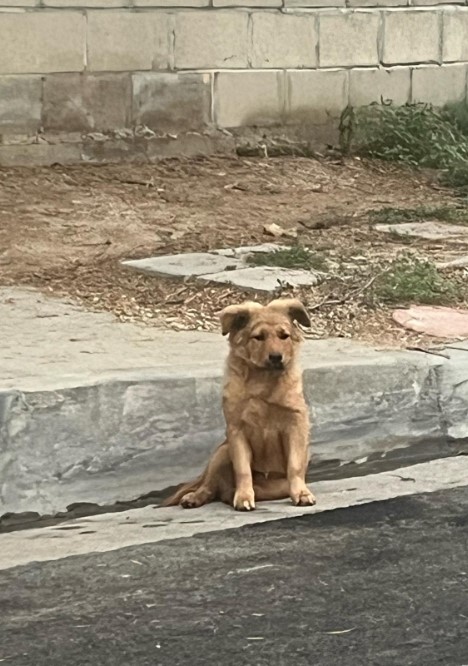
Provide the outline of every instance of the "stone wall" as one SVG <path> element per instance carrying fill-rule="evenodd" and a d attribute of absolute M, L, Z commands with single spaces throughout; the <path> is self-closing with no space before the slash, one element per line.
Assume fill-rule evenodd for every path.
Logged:
<path fill-rule="evenodd" d="M 435 0 L 0 0 L 0 165 L 132 159 L 150 160 L 179 153 L 192 154 L 234 149 L 235 144 L 278 140 L 305 141 L 315 145 L 336 139 L 337 120 L 347 104 L 361 105 L 385 98 L 395 102 L 428 101 L 437 105 L 466 97 L 468 54 L 468 6 L 435 4 Z"/>

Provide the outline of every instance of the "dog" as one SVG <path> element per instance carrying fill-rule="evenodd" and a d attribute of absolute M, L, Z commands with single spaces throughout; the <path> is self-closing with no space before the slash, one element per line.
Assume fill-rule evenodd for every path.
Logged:
<path fill-rule="evenodd" d="M 310 326 L 309 316 L 303 304 L 297 299 L 277 299 L 264 306 L 252 301 L 226 307 L 220 314 L 222 334 L 229 336 L 230 351 L 228 356 L 223 396 L 223 408 L 226 424 L 226 439 L 213 453 L 203 474 L 194 481 L 183 485 L 164 502 L 165 506 L 179 505 L 185 508 L 194 508 L 218 500 L 232 505 L 237 511 L 248 511 L 255 509 L 256 501 L 278 500 L 290 497 L 295 506 L 315 505 L 315 497 L 304 482 L 309 460 L 309 421 L 308 410 L 303 393 L 301 372 L 296 361 L 302 336 L 296 322 L 304 326 Z"/>

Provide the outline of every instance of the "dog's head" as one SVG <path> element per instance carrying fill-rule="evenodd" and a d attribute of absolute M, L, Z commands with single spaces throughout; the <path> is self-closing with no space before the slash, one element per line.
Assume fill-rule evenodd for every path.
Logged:
<path fill-rule="evenodd" d="M 240 305 L 227 306 L 220 314 L 223 335 L 228 335 L 233 354 L 247 363 L 251 367 L 275 371 L 281 371 L 286 369 L 294 359 L 296 350 L 302 339 L 300 331 L 294 322 L 298 322 L 304 326 L 310 326 L 309 316 L 303 304 L 296 299 L 278 299 L 265 306 L 250 301 Z"/>

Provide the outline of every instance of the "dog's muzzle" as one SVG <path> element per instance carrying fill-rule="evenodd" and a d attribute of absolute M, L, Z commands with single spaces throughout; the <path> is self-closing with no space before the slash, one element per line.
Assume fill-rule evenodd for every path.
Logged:
<path fill-rule="evenodd" d="M 284 363 L 282 354 L 275 354 L 273 353 L 269 355 L 267 366 L 268 369 L 277 370 L 283 370 L 284 368 Z"/>

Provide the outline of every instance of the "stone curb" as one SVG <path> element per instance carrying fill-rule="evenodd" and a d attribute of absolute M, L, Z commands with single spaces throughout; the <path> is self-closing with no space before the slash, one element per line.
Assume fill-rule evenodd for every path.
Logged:
<path fill-rule="evenodd" d="M 11 389 L 0 391 L 0 515 L 10 512 L 36 511 L 40 513 L 55 513 L 76 502 L 110 503 L 133 499 L 151 491 L 166 488 L 197 474 L 212 448 L 224 438 L 224 424 L 221 412 L 222 370 L 220 365 L 198 363 L 181 371 L 160 370 L 124 371 L 104 377 L 98 381 L 51 389 L 26 391 Z M 468 350 L 451 348 L 447 353 L 451 358 L 414 352 L 380 352 L 360 347 L 360 354 L 316 355 L 317 343 L 307 341 L 303 352 L 304 384 L 313 422 L 313 464 L 361 462 L 393 458 L 406 462 L 451 455 L 460 451 L 468 437 Z"/>

